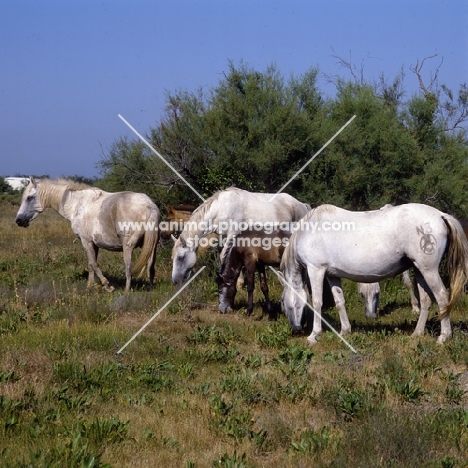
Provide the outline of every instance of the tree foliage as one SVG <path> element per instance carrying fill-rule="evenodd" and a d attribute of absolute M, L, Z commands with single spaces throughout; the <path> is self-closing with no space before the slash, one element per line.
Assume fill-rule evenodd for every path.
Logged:
<path fill-rule="evenodd" d="M 12 192 L 12 188 L 11 187 L 5 179 L 6 178 L 4 178 L 0 176 L 0 193 L 10 193 Z"/>
<path fill-rule="evenodd" d="M 457 94 L 433 81 L 426 87 L 421 78 L 421 63 L 414 68 L 421 86 L 420 92 L 404 101 L 404 75 L 401 71 L 389 84 L 382 75 L 378 84 L 365 83 L 362 73 L 353 80 L 336 79 L 336 96 L 325 100 L 318 86 L 319 70 L 311 69 L 301 76 L 285 79 L 273 64 L 262 73 L 241 63 L 238 67 L 230 62 L 228 71 L 214 88 L 205 96 L 201 89 L 194 93 L 178 91 L 168 95 L 164 118 L 149 130 L 148 138 L 156 151 L 203 196 L 209 196 L 217 190 L 233 185 L 253 191 L 276 192 L 355 114 L 355 120 L 336 139 L 287 186 L 286 191 L 312 205 L 331 203 L 352 209 L 376 209 L 387 203 L 421 202 L 430 204 L 461 217 L 467 216 L 468 206 L 465 195 L 468 183 L 466 124 L 468 113 L 468 90 L 463 84 Z M 122 139 L 114 143 L 108 155 L 100 163 L 105 187 L 114 190 L 136 190 L 145 192 L 161 203 L 201 202 L 173 170 L 141 142 Z"/>

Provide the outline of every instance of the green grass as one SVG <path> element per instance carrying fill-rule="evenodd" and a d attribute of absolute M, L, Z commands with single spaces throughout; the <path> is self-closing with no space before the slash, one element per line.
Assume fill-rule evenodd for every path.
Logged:
<path fill-rule="evenodd" d="M 353 332 L 348 338 L 359 354 L 352 353 L 332 332 L 325 332 L 317 346 L 308 348 L 305 336 L 292 337 L 286 318 L 281 314 L 277 323 L 260 320 L 262 296 L 256 288 L 254 317 L 245 318 L 246 291 L 239 291 L 236 312 L 225 315 L 217 314 L 213 258 L 199 259 L 209 267 L 119 355 L 115 354 L 175 292 L 171 284 L 170 244 L 160 247 L 157 260 L 156 286 L 147 292 L 143 281 L 134 282 L 134 291 L 125 296 L 122 254 L 100 251 L 100 266 L 118 288 L 111 295 L 98 286 L 88 291 L 85 253 L 70 231 L 70 226 L 53 212 L 42 213 L 26 230 L 14 226 L 17 206 L 5 202 L 0 205 L 0 463 L 4 467 L 96 467 L 100 466 L 229 467 L 353 467 L 465 467 L 468 463 L 468 376 L 467 301 L 464 297 L 451 315 L 455 336 L 442 347 L 435 344 L 439 328 L 434 308 L 424 338 L 411 338 L 416 321 L 411 312 L 407 292 L 398 279 L 382 283 L 381 306 L 383 313 L 376 321 L 365 318 L 363 305 L 353 283 L 345 282 L 345 295 Z M 269 274 L 272 299 L 278 301 L 282 290 L 274 276 Z M 333 326 L 339 326 L 336 310 L 326 311 Z"/>

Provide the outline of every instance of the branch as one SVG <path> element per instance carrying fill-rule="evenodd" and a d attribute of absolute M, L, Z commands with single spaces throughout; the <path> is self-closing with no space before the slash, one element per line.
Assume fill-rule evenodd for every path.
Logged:
<path fill-rule="evenodd" d="M 425 57 L 420 63 L 419 58 L 413 67 L 410 66 L 410 70 L 415 74 L 418 80 L 420 88 L 422 89 L 425 94 L 431 93 L 433 86 L 437 84 L 438 76 L 441 67 L 443 63 L 443 57 L 440 63 L 437 67 L 435 73 L 431 78 L 428 86 L 425 85 L 421 74 L 424 64 L 427 59 L 431 59 L 437 57 L 438 55 L 437 53 L 431 56 Z"/>
<path fill-rule="evenodd" d="M 354 65 L 352 61 L 351 52 L 349 52 L 349 61 L 337 55 L 333 54 L 332 57 L 338 60 L 338 64 L 349 71 L 352 77 L 357 84 L 363 85 L 365 81 L 364 80 L 364 66 L 362 62 L 359 70 L 356 65 Z"/>

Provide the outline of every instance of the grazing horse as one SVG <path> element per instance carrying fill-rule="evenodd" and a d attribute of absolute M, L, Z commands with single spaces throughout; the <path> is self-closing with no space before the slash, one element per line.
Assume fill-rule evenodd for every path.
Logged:
<path fill-rule="evenodd" d="M 380 288 L 380 284 L 378 283 L 358 283 L 358 291 L 364 302 L 365 306 L 365 313 L 368 318 L 377 318 L 377 311 L 379 304 Z M 409 270 L 406 270 L 402 275 L 403 282 L 409 293 L 413 314 L 418 315 L 419 313 L 419 301 L 415 295 L 413 285 L 409 274 Z"/>
<path fill-rule="evenodd" d="M 97 265 L 98 248 L 114 251 L 123 251 L 126 279 L 125 292 L 130 290 L 131 274 L 142 274 L 146 266 L 150 286 L 154 280 L 156 249 L 159 238 L 159 227 L 160 213 L 158 208 L 146 194 L 127 192 L 109 193 L 99 189 L 67 180 L 51 180 L 47 179 L 37 180 L 31 177 L 23 195 L 22 202 L 16 217 L 17 226 L 27 227 L 32 220 L 46 208 L 52 208 L 71 223 L 72 230 L 80 239 L 87 255 L 89 272 L 88 287 L 94 285 L 94 273 L 98 276 L 105 289 L 110 292 L 114 290 Z M 132 252 L 135 247 L 141 247 L 141 253 L 132 269 L 131 265 Z"/>
<path fill-rule="evenodd" d="M 165 219 L 161 222 L 160 233 L 162 239 L 167 239 L 176 232 L 182 231 L 184 225 L 190 218 L 193 212 L 196 208 L 196 206 L 187 204 L 184 204 L 175 206 L 167 205 L 167 213 Z"/>
<path fill-rule="evenodd" d="M 178 284 L 187 280 L 196 262 L 196 252 L 200 245 L 206 245 L 206 237 L 214 232 L 225 239 L 220 255 L 220 264 L 222 265 L 227 251 L 230 247 L 235 236 L 241 232 L 250 229 L 260 232 L 272 232 L 276 226 L 283 230 L 292 232 L 292 223 L 298 222 L 310 209 L 309 205 L 300 202 L 290 195 L 284 193 L 276 194 L 254 193 L 236 188 L 230 188 L 226 190 L 217 192 L 194 211 L 179 237 L 175 242 L 172 253 L 173 266 L 172 273 L 172 284 Z"/>
<path fill-rule="evenodd" d="M 282 255 L 290 237 L 290 233 L 276 231 L 270 234 L 261 232 L 245 231 L 235 237 L 231 246 L 226 253 L 225 260 L 220 268 L 218 276 L 219 310 L 223 313 L 232 311 L 237 290 L 237 281 L 242 270 L 245 269 L 248 296 L 247 307 L 247 316 L 250 316 L 253 310 L 253 294 L 255 286 L 255 270 L 259 272 L 260 286 L 266 301 L 266 306 L 269 316 L 269 320 L 276 320 L 276 314 L 271 304 L 266 277 L 265 266 L 279 266 Z"/>
<path fill-rule="evenodd" d="M 358 283 L 358 292 L 364 301 L 365 307 L 365 313 L 368 318 L 377 318 L 377 311 L 379 304 L 380 288 L 380 284 L 378 283 Z M 414 293 L 413 285 L 409 274 L 409 270 L 406 270 L 402 276 L 403 282 L 409 293 L 412 307 L 413 314 L 418 315 L 419 313 L 419 302 Z M 391 204 L 386 204 L 379 210 L 383 210 L 394 206 Z"/>
<path fill-rule="evenodd" d="M 174 232 L 183 230 L 185 223 L 189 221 L 192 214 L 196 207 L 197 206 L 186 204 L 175 206 L 168 205 L 167 210 L 167 214 L 165 219 L 161 224 L 163 229 L 160 229 L 162 239 L 167 239 L 170 235 L 175 241 Z M 207 236 L 205 240 L 204 246 L 200 247 L 200 251 L 206 251 L 213 242 L 212 239 L 216 239 L 219 237 L 214 233 Z"/>
<path fill-rule="evenodd" d="M 423 335 L 432 293 L 439 307 L 439 315 L 441 322 L 441 332 L 437 342 L 442 343 L 451 336 L 450 311 L 463 290 L 468 278 L 468 242 L 461 225 L 455 218 L 432 207 L 420 204 L 406 204 L 381 210 L 364 212 L 352 212 L 330 205 L 323 205 L 309 212 L 301 222 L 301 228 L 294 232 L 284 253 L 281 264 L 285 282 L 282 298 L 283 309 L 288 317 L 294 332 L 301 329 L 302 312 L 308 297 L 304 277 L 306 271 L 310 279 L 314 317 L 313 329 L 308 339 L 309 344 L 314 344 L 322 331 L 321 315 L 323 279 L 327 279 L 331 286 L 340 317 L 342 335 L 351 332 L 351 326 L 346 313 L 340 278 L 347 278 L 353 281 L 370 283 L 394 276 L 413 267 L 418 288 L 421 310 L 413 336 Z M 445 253 L 447 257 L 447 267 L 450 280 L 450 296 L 442 282 L 438 269 Z"/>

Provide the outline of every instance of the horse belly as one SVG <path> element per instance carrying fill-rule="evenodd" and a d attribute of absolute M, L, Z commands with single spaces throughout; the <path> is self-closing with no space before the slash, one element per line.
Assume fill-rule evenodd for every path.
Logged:
<path fill-rule="evenodd" d="M 411 264 L 402 249 L 391 247 L 390 235 L 383 244 L 372 240 L 371 232 L 350 234 L 328 233 L 326 235 L 316 234 L 313 238 L 313 245 L 307 249 L 306 262 L 325 267 L 327 276 L 345 278 L 360 282 L 376 282 L 382 279 L 394 276 L 409 268 Z"/>
<path fill-rule="evenodd" d="M 388 263 L 367 263 L 348 265 L 344 264 L 338 265 L 329 265 L 326 271 L 326 275 L 332 277 L 345 278 L 356 282 L 371 283 L 380 281 L 383 279 L 395 276 L 408 269 L 410 265 L 402 259 L 401 261 Z"/>
<path fill-rule="evenodd" d="M 93 243 L 99 248 L 111 251 L 122 251 L 122 247 L 123 245 L 122 241 L 118 236 L 114 235 L 108 235 L 99 233 L 95 233 L 93 237 Z"/>

